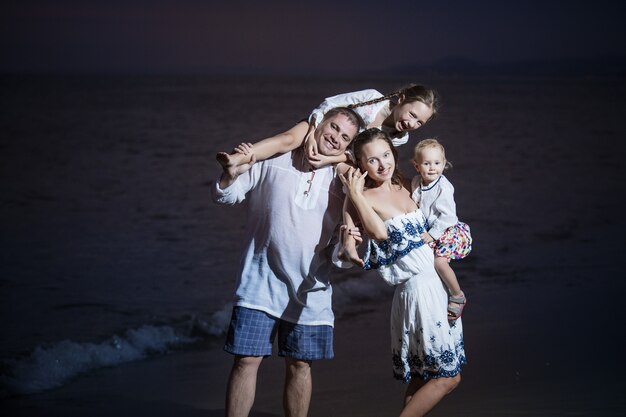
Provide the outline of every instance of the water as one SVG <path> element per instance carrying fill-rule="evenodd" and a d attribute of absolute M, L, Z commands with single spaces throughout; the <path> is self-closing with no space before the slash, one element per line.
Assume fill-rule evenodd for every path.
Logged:
<path fill-rule="evenodd" d="M 0 103 L 1 158 L 0 311 L 2 326 L 0 381 L 4 393 L 32 393 L 58 386 L 73 376 L 103 366 L 112 366 L 220 336 L 227 321 L 242 243 L 245 207 L 222 208 L 211 203 L 207 184 L 219 171 L 213 155 L 242 141 L 254 141 L 285 130 L 315 107 L 326 96 L 368 87 L 388 92 L 412 80 L 217 79 L 206 77 L 31 77 L 3 76 Z M 576 285 L 590 269 L 614 268 L 618 261 L 604 255 L 599 247 L 616 226 L 620 194 L 617 180 L 624 155 L 626 86 L 623 80 L 483 80 L 437 79 L 423 81 L 439 90 L 445 102 L 440 118 L 414 133 L 410 143 L 400 148 L 401 167 L 409 176 L 412 145 L 422 138 L 438 136 L 455 168 L 447 175 L 455 186 L 459 218 L 471 225 L 475 243 L 473 255 L 454 265 L 465 286 L 512 285 L 542 279 L 562 280 L 563 285 Z M 336 306 L 356 300 L 386 296 L 389 290 L 374 278 L 356 281 L 354 271 L 337 277 Z"/>

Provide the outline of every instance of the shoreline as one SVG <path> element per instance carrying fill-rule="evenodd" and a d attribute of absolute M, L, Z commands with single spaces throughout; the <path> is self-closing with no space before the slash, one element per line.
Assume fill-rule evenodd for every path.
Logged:
<path fill-rule="evenodd" d="M 591 364 L 571 365 L 584 345 L 565 353 L 554 341 L 561 340 L 574 348 L 579 337 L 553 327 L 562 319 L 559 314 L 566 299 L 581 303 L 607 290 L 599 286 L 571 285 L 559 296 L 563 289 L 551 284 L 520 284 L 510 286 L 470 286 L 468 307 L 464 313 L 465 339 L 468 361 L 462 372 L 463 379 L 459 387 L 433 410 L 428 416 L 564 416 L 568 415 L 617 416 L 626 411 L 626 403 L 621 394 L 625 385 L 622 373 L 617 377 L 618 383 L 602 377 L 604 371 Z M 103 369 L 78 377 L 61 388 L 43 393 L 6 399 L 2 405 L 3 415 L 36 417 L 43 416 L 137 416 L 223 416 L 225 387 L 232 360 L 219 343 L 201 350 L 178 351 L 113 368 Z M 335 326 L 335 356 L 333 360 L 315 362 L 313 368 L 313 391 L 309 417 L 360 416 L 366 417 L 399 415 L 406 386 L 393 378 L 389 350 L 389 314 L 391 298 L 379 302 L 369 301 L 346 307 Z M 259 371 L 256 398 L 251 417 L 282 416 L 283 361 L 275 355 L 264 361 Z M 585 315 L 579 310 L 568 317 L 586 327 Z M 506 318 L 497 314 L 503 311 L 509 312 Z"/>

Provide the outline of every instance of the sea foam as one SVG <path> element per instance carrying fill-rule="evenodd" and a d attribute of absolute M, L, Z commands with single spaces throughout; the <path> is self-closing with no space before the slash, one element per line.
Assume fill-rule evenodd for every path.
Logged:
<path fill-rule="evenodd" d="M 100 343 L 82 343 L 66 340 L 47 346 L 38 346 L 28 355 L 22 358 L 7 360 L 0 378 L 0 396 L 37 393 L 61 386 L 69 379 L 86 372 L 100 368 L 113 366 L 143 359 L 152 354 L 162 354 L 173 348 L 179 348 L 197 341 L 203 337 L 219 336 L 225 332 L 232 307 L 230 303 L 206 319 L 194 317 L 186 325 L 176 326 L 162 326 L 146 325 L 126 331 L 123 336 L 115 335 Z"/>
<path fill-rule="evenodd" d="M 205 317 L 195 315 L 184 323 L 171 326 L 146 325 L 126 331 L 122 336 L 115 335 L 100 343 L 81 343 L 70 340 L 66 340 L 47 346 L 38 346 L 31 353 L 24 357 L 5 361 L 0 379 L 0 396 L 32 394 L 59 387 L 74 377 L 96 369 L 114 366 L 143 359 L 154 354 L 163 354 L 172 349 L 181 348 L 201 340 L 220 336 L 225 333 L 229 323 L 233 303 L 226 303 L 221 309 Z M 333 286 L 336 317 L 341 317 L 343 306 L 356 302 L 375 299 L 391 291 L 381 280 L 368 278 L 350 279 Z"/>

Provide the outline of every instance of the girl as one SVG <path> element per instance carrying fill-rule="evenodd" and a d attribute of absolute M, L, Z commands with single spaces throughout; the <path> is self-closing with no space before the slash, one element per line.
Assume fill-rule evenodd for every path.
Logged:
<path fill-rule="evenodd" d="M 387 283 L 396 285 L 391 314 L 391 336 L 394 376 L 409 383 L 405 396 L 405 404 L 400 417 L 423 416 L 460 383 L 460 368 L 466 361 L 464 349 L 461 319 L 457 320 L 448 327 L 446 313 L 447 293 L 434 268 L 433 252 L 421 238 L 426 231 L 426 219 L 405 187 L 396 168 L 397 153 L 388 135 L 377 129 L 368 129 L 357 136 L 353 145 L 354 155 L 361 171 L 351 168 L 342 180 L 348 191 L 348 196 L 360 218 L 364 229 L 371 238 L 365 259 L 365 269 L 376 269 Z"/>
<path fill-rule="evenodd" d="M 408 86 L 384 96 L 376 90 L 372 89 L 337 95 L 326 99 L 309 115 L 310 131 L 312 132 L 328 110 L 335 107 L 349 107 L 356 111 L 364 120 L 366 127 L 379 127 L 388 132 L 396 147 L 408 142 L 408 132 L 417 129 L 436 116 L 438 109 L 438 97 L 436 91 L 421 85 L 412 84 Z M 288 136 L 280 136 L 284 140 L 279 140 L 268 138 L 253 144 L 243 143 L 234 149 L 233 153 L 229 154 L 222 152 L 218 153 L 216 157 L 219 163 L 226 168 L 250 163 L 253 153 L 257 161 L 266 159 L 278 153 L 285 153 L 299 147 L 303 142 L 290 140 Z M 307 147 L 311 164 L 315 166 L 331 163 L 345 162 L 348 158 L 344 155 L 328 158 L 318 154 L 315 145 L 315 141 L 307 140 Z"/>
<path fill-rule="evenodd" d="M 411 186 L 413 199 L 417 203 L 427 219 L 427 231 L 420 237 L 434 249 L 435 259 L 435 268 L 447 287 L 450 294 L 448 308 L 449 319 L 453 321 L 461 317 L 466 302 L 466 298 L 449 263 L 451 259 L 461 259 L 467 256 L 471 250 L 472 239 L 468 225 L 458 221 L 453 193 L 454 189 L 452 185 L 443 174 L 444 170 L 452 166 L 446 159 L 444 147 L 435 139 L 427 139 L 419 142 L 414 149 L 413 163 L 420 176 L 414 176 Z"/>

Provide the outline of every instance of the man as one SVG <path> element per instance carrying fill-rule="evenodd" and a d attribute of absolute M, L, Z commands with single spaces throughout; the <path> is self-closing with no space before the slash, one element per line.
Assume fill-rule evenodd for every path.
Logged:
<path fill-rule="evenodd" d="M 233 167 L 223 166 L 223 173 L 213 186 L 213 199 L 220 204 L 235 204 L 247 198 L 249 203 L 246 230 L 248 243 L 242 263 L 225 350 L 235 356 L 227 390 L 226 413 L 228 417 L 247 417 L 254 401 L 257 372 L 263 357 L 271 355 L 274 337 L 278 335 L 278 355 L 285 357 L 287 367 L 283 404 L 286 417 L 305 417 L 308 412 L 312 388 L 311 365 L 313 360 L 333 358 L 332 344 L 334 317 L 331 304 L 332 290 L 329 282 L 331 239 L 335 227 L 340 223 L 344 196 L 335 168 L 327 165 L 313 170 L 301 148 L 258 163 Z M 320 153 L 327 156 L 341 155 L 362 127 L 362 119 L 348 108 L 337 108 L 329 111 L 313 134 Z M 309 128 L 308 122 L 301 122 L 281 135 L 291 135 L 293 139 L 305 138 Z"/>

